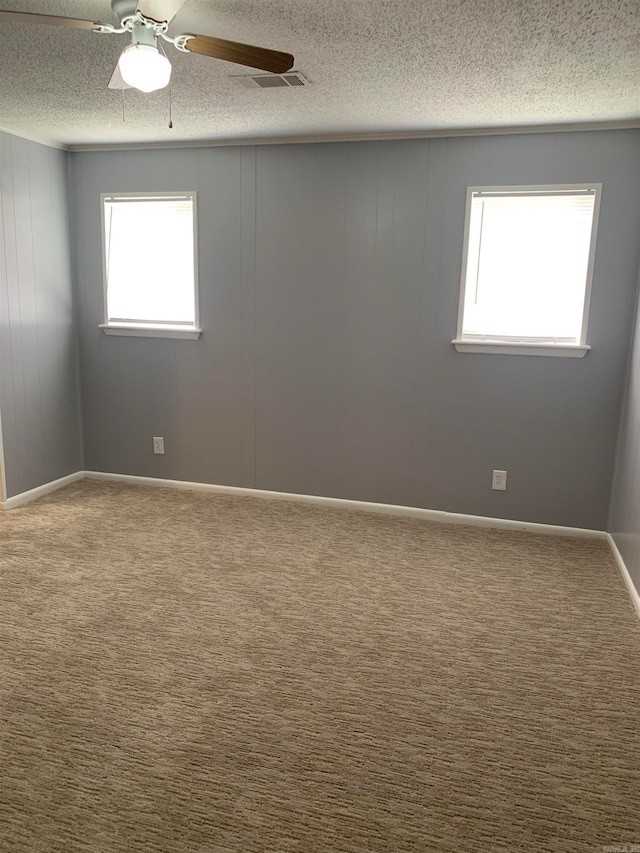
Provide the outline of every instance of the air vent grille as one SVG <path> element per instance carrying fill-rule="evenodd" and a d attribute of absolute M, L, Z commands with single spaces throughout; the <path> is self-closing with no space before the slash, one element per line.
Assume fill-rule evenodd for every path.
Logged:
<path fill-rule="evenodd" d="M 294 88 L 299 87 L 308 86 L 309 82 L 302 74 L 296 71 L 280 74 L 271 74 L 237 75 L 232 78 L 239 82 L 243 87 L 253 89 Z"/>

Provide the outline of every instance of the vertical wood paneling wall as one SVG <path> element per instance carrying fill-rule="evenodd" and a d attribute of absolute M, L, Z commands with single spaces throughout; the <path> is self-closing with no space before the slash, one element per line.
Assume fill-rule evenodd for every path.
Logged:
<path fill-rule="evenodd" d="M 82 446 L 69 241 L 69 217 L 67 199 L 67 155 L 60 151 L 0 132 L 0 409 L 2 424 L 7 498 L 82 468 Z"/>
<path fill-rule="evenodd" d="M 89 469 L 402 504 L 466 513 L 603 529 L 606 524 L 627 350 L 635 297 L 640 226 L 640 134 L 635 130 L 379 142 L 77 153 L 71 156 L 86 461 Z M 584 360 L 458 353 L 450 345 L 456 331 L 466 186 L 602 181 L 603 191 L 588 340 L 593 349 Z M 103 317 L 99 193 L 125 190 L 198 190 L 202 337 L 198 342 L 107 337 L 97 328 Z M 491 491 L 492 468 L 509 470 L 509 489 L 504 493 Z M 166 456 L 152 456 L 152 435 L 165 436 Z"/>
<path fill-rule="evenodd" d="M 620 427 L 619 442 L 611 504 L 611 513 L 609 529 L 618 547 L 637 590 L 640 594 L 640 315 L 640 302 L 637 310 L 634 336 L 629 362 L 624 404 Z"/>

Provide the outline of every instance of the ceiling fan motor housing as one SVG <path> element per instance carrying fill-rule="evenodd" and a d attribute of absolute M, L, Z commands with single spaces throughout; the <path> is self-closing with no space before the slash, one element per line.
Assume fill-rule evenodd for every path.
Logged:
<path fill-rule="evenodd" d="M 125 19 L 135 15 L 138 3 L 138 0 L 111 0 L 111 4 L 112 10 L 118 21 L 121 22 Z"/>

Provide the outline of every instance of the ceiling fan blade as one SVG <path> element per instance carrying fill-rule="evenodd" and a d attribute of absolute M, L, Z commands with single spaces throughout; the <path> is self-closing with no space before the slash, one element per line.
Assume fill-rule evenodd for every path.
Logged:
<path fill-rule="evenodd" d="M 123 80 L 120 69 L 119 59 L 108 85 L 108 88 L 119 90 L 132 88 Z"/>
<path fill-rule="evenodd" d="M 192 52 L 274 73 L 282 73 L 291 69 L 294 63 L 294 57 L 290 54 L 212 37 L 197 35 L 188 38 L 185 43 L 186 50 Z"/>
<path fill-rule="evenodd" d="M 9 23 L 46 24 L 78 29 L 94 30 L 96 26 L 95 22 L 80 19 L 38 14 L 34 13 L 6 11 L 0 10 L 0 23 L 4 22 Z"/>
<path fill-rule="evenodd" d="M 170 22 L 184 4 L 185 0 L 139 0 L 137 10 L 145 17 L 160 22 Z"/>

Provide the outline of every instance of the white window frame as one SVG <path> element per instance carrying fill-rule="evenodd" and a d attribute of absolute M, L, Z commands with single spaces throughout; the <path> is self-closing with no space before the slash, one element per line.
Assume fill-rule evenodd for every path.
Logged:
<path fill-rule="evenodd" d="M 113 192 L 100 194 L 103 283 L 103 302 L 104 322 L 98 325 L 105 334 L 111 336 L 162 338 L 197 340 L 203 332 L 200 323 L 200 310 L 198 264 L 198 238 L 197 191 L 154 191 L 152 192 Z M 190 198 L 192 202 L 193 217 L 194 289 L 195 310 L 193 327 L 171 327 L 163 328 L 161 324 L 109 323 L 108 306 L 107 252 L 105 242 L 105 199 L 149 198 L 165 199 L 172 198 Z"/>
<path fill-rule="evenodd" d="M 457 333 L 452 343 L 458 352 L 469 353 L 550 356 L 581 358 L 592 348 L 587 344 L 587 332 L 601 195 L 602 183 L 584 183 L 579 184 L 527 185 L 495 186 L 473 186 L 467 188 L 463 251 L 458 316 Z M 541 194 L 559 192 L 584 192 L 589 190 L 594 191 L 595 196 L 585 291 L 580 342 L 575 344 L 563 342 L 512 340 L 504 338 L 463 338 L 463 325 L 468 256 L 471 209 L 473 195 L 478 192 L 512 194 Z"/>

